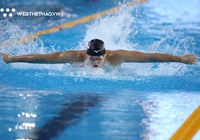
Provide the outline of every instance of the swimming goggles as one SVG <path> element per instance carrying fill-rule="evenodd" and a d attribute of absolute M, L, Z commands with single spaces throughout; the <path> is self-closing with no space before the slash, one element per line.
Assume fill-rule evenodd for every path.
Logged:
<path fill-rule="evenodd" d="M 94 56 L 88 55 L 88 56 L 91 61 L 102 60 L 104 56 L 105 55 L 98 56 Z"/>

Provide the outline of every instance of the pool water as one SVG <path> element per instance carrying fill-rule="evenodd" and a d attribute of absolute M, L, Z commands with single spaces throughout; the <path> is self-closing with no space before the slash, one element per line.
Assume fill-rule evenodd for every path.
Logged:
<path fill-rule="evenodd" d="M 149 139 L 154 140 L 162 140 L 169 139 L 189 115 L 193 112 L 200 102 L 200 67 L 199 62 L 195 65 L 187 65 L 179 63 L 125 63 L 118 67 L 114 68 L 108 66 L 104 68 L 94 69 L 76 66 L 72 66 L 68 64 L 28 64 L 22 63 L 6 64 L 0 59 L 0 140 L 20 140 L 24 139 L 45 140 L 86 140 L 90 139 L 97 140 L 108 140 L 112 139 L 117 140 L 145 140 Z M 95 0 L 91 1 L 83 0 L 78 2 L 74 1 L 52 1 L 51 4 L 60 4 L 64 7 L 62 9 L 65 14 L 61 20 L 50 21 L 46 20 L 40 21 L 29 21 L 25 20 L 21 21 L 0 21 L 0 43 L 10 40 L 10 44 L 0 46 L 0 51 L 10 53 L 13 55 L 20 55 L 30 53 L 45 53 L 75 49 L 86 49 L 86 45 L 88 41 L 94 38 L 99 38 L 103 40 L 107 49 L 115 50 L 120 49 L 136 50 L 147 52 L 159 52 L 177 55 L 182 55 L 186 53 L 195 53 L 198 57 L 200 54 L 200 21 L 199 17 L 200 11 L 197 6 L 200 4 L 199 0 L 193 0 L 189 2 L 185 0 L 168 1 L 166 0 L 151 0 L 133 7 L 128 7 L 124 6 L 117 12 L 98 19 L 50 34 L 44 35 L 32 42 L 25 44 L 11 41 L 48 28 L 58 25 L 98 12 L 108 9 L 124 2 L 122 1 L 111 1 Z M 200 131 L 192 138 L 196 140 L 200 139 Z M 23 4 L 36 4 L 35 1 L 24 1 Z M 37 3 L 46 5 L 47 1 Z M 13 3 L 20 4 L 18 1 Z M 3 1 L 2 4 L 7 3 Z"/>

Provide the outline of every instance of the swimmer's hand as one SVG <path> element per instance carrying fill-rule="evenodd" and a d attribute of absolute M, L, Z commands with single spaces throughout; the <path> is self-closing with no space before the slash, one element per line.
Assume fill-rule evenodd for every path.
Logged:
<path fill-rule="evenodd" d="M 0 52 L 0 54 L 3 58 L 3 60 L 5 63 L 9 63 L 12 62 L 12 56 L 11 55 L 6 53 Z"/>
<path fill-rule="evenodd" d="M 188 64 L 196 64 L 198 60 L 197 56 L 194 54 L 186 54 L 182 56 L 181 55 L 182 61 L 183 63 Z"/>

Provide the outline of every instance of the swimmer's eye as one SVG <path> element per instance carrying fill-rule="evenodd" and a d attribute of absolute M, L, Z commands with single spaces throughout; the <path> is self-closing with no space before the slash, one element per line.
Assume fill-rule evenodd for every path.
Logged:
<path fill-rule="evenodd" d="M 92 56 L 88 55 L 89 59 L 92 61 L 98 60 L 102 60 L 104 56 L 103 55 L 101 56 Z"/>

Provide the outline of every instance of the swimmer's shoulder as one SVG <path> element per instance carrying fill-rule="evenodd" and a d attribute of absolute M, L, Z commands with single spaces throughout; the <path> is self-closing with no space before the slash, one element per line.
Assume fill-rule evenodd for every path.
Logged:
<path fill-rule="evenodd" d="M 120 49 L 118 50 L 106 50 L 106 57 L 109 59 L 115 58 L 119 58 L 123 56 L 125 50 Z"/>
<path fill-rule="evenodd" d="M 86 50 L 75 50 L 75 56 L 81 60 L 84 61 L 85 61 L 87 57 L 86 53 L 87 55 Z"/>
<path fill-rule="evenodd" d="M 123 62 L 122 58 L 123 50 L 106 50 L 106 61 L 107 61 L 112 65 L 119 65 Z"/>
<path fill-rule="evenodd" d="M 71 58 L 71 61 L 78 62 L 84 62 L 85 61 L 87 57 L 86 56 L 86 50 L 68 50 L 64 52 L 63 51 L 63 55 L 67 56 Z"/>

